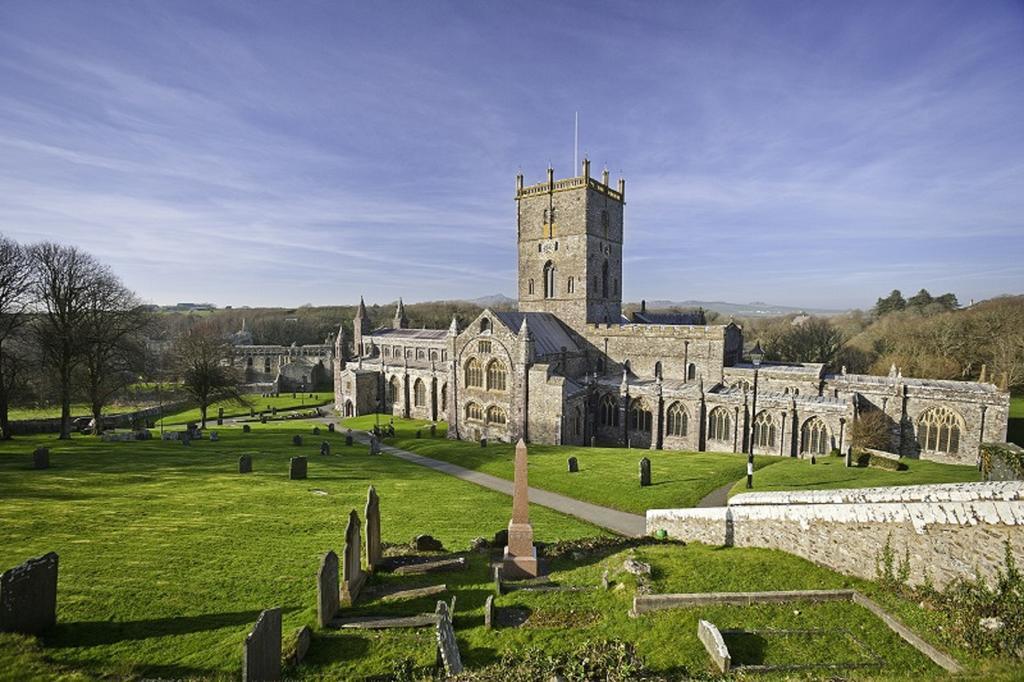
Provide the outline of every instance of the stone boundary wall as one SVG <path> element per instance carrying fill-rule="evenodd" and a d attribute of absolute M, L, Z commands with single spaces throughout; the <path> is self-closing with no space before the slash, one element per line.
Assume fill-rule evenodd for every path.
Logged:
<path fill-rule="evenodd" d="M 103 427 L 108 428 L 123 428 L 131 426 L 133 421 L 146 420 L 158 417 L 162 411 L 165 416 L 193 407 L 193 403 L 189 401 L 179 401 L 159 406 L 155 406 L 136 411 L 103 416 Z M 61 418 L 54 418 L 10 421 L 11 434 L 22 435 L 59 432 L 61 425 Z M 89 415 L 73 415 L 72 419 L 82 416 L 93 416 Z"/>
<path fill-rule="evenodd" d="M 1004 542 L 1010 541 L 1017 563 L 1024 563 L 1024 482 L 993 482 L 827 491 L 752 493 L 735 496 L 728 507 L 697 509 L 647 510 L 647 534 L 664 529 L 671 538 L 708 544 L 770 548 L 785 551 L 840 572 L 868 579 L 875 579 L 875 561 L 888 539 L 899 561 L 908 552 L 911 583 L 923 582 L 927 574 L 940 589 L 958 577 L 994 579 L 1005 560 Z"/>

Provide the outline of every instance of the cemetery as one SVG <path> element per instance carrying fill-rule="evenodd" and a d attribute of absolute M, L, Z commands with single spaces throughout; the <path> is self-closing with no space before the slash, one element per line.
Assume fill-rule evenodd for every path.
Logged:
<path fill-rule="evenodd" d="M 34 588 L 30 629 L 8 627 L 7 603 L 20 593 L 4 584 L 0 597 L 0 641 L 0 669 L 34 670 L 40 675 L 124 675 L 141 678 L 346 679 L 502 679 L 501 675 L 530 675 L 587 654 L 625 680 L 642 673 L 652 679 L 723 675 L 722 656 L 708 653 L 709 625 L 718 633 L 732 669 L 761 675 L 942 676 L 947 670 L 928 648 L 967 668 L 1012 678 L 1016 669 L 993 668 L 994 659 L 936 635 L 937 614 L 876 580 L 850 577 L 781 551 L 640 537 L 625 537 L 528 501 L 527 485 L 644 513 L 649 501 L 627 505 L 622 499 L 650 494 L 662 506 L 691 507 L 706 494 L 743 477 L 745 458 L 707 453 L 617 452 L 620 467 L 602 449 L 467 443 L 444 439 L 444 425 L 396 419 L 393 436 L 372 437 L 373 417 L 341 421 L 225 422 L 214 442 L 207 431 L 185 441 L 158 439 L 109 442 L 83 436 L 65 442 L 43 435 L 0 443 L 0 545 L 6 581 L 37 561 L 52 566 L 52 582 Z M 512 497 L 395 457 L 395 446 L 514 479 Z M 801 592 L 784 600 L 703 599 L 692 604 L 665 603 L 695 595 Z M 974 478 L 957 469 L 921 472 L 924 481 Z M 758 461 L 756 477 L 765 476 L 775 467 L 810 463 Z M 893 618 L 924 646 L 916 646 L 886 623 Z M 876 486 L 879 474 L 916 474 L 859 470 Z M 37 469 L 41 448 L 47 448 L 48 469 Z M 820 592 L 861 595 L 822 600 Z M 857 480 L 836 480 L 836 487 L 857 487 Z"/>

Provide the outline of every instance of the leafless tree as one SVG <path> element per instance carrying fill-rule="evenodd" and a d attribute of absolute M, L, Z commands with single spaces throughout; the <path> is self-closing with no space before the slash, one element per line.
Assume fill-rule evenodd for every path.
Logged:
<path fill-rule="evenodd" d="M 0 235 L 0 437 L 5 440 L 11 438 L 9 426 L 9 409 L 12 396 L 20 382 L 23 368 L 23 354 L 18 351 L 20 334 L 27 319 L 27 308 L 31 301 L 32 285 L 32 267 L 25 249 L 17 242 Z"/>
<path fill-rule="evenodd" d="M 141 334 L 147 323 L 149 316 L 135 295 L 113 274 L 106 272 L 98 275 L 94 284 L 87 292 L 86 314 L 82 326 L 82 356 L 81 363 L 83 392 L 89 402 L 95 425 L 94 434 L 99 435 L 102 431 L 102 411 L 114 397 L 135 380 L 144 369 L 145 347 Z"/>
<path fill-rule="evenodd" d="M 28 252 L 33 265 L 34 293 L 40 309 L 35 327 L 37 345 L 44 362 L 55 376 L 61 410 L 60 439 L 66 439 L 71 437 L 71 402 L 74 371 L 81 361 L 87 343 L 86 326 L 90 313 L 90 302 L 96 299 L 95 290 L 111 277 L 109 270 L 90 255 L 72 246 L 45 242 L 29 247 Z"/>
<path fill-rule="evenodd" d="M 177 339 L 174 350 L 178 373 L 186 392 L 198 403 L 201 415 L 201 427 L 205 429 L 209 405 L 219 401 L 229 401 L 245 404 L 238 386 L 241 379 L 238 373 L 230 364 L 235 351 L 224 334 L 212 324 L 200 322 Z"/>

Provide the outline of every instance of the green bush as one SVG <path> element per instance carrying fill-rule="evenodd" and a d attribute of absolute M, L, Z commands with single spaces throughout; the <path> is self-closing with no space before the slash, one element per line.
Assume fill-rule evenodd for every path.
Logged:
<path fill-rule="evenodd" d="M 505 653 L 499 663 L 459 675 L 458 680 L 486 680 L 490 682 L 529 682 L 552 679 L 557 675 L 568 682 L 589 682 L 597 680 L 604 682 L 624 682 L 641 679 L 650 680 L 659 679 L 646 667 L 632 643 L 614 640 L 587 642 L 567 654 L 549 654 L 534 648 Z"/>
<path fill-rule="evenodd" d="M 993 480 L 991 475 L 995 469 L 998 478 L 1014 477 L 1018 479 L 1024 479 L 1024 450 L 1010 443 L 983 443 L 980 449 L 981 470 L 984 477 L 989 480 Z"/>

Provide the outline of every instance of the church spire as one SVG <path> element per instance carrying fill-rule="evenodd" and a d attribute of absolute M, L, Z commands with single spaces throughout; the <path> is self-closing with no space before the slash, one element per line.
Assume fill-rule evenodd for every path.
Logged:
<path fill-rule="evenodd" d="M 408 328 L 409 321 L 407 317 L 406 317 L 404 305 L 402 298 L 399 299 L 395 314 L 393 327 L 396 329 L 403 329 Z"/>

